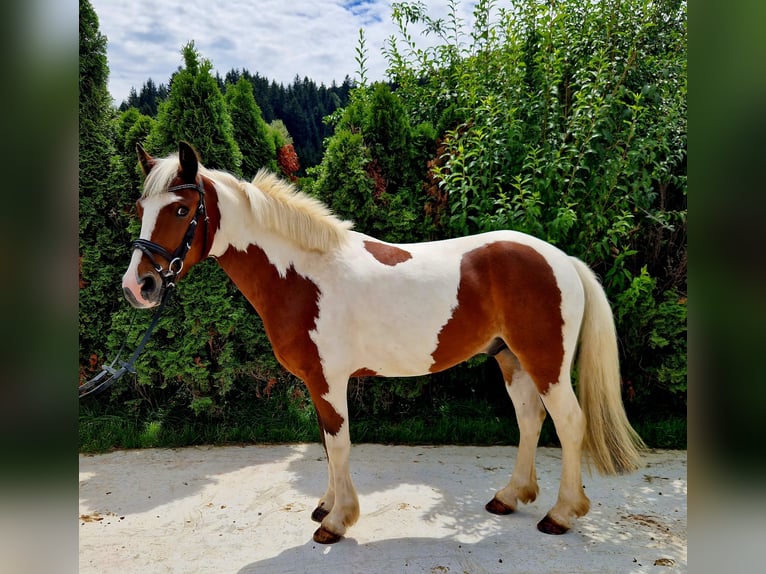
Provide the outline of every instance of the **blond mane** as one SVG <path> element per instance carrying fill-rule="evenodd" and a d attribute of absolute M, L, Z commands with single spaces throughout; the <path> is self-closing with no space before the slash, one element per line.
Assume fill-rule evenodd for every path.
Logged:
<path fill-rule="evenodd" d="M 300 191 L 292 184 L 265 169 L 260 169 L 249 185 L 242 182 L 254 216 L 264 227 L 292 240 L 305 249 L 326 252 L 338 247 L 344 243 L 354 223 L 339 219 L 322 202 Z"/>
<path fill-rule="evenodd" d="M 289 239 L 304 249 L 321 252 L 331 251 L 344 243 L 353 224 L 338 218 L 320 201 L 300 191 L 292 184 L 265 169 L 261 169 L 249 184 L 224 171 L 208 169 L 199 164 L 199 173 L 212 180 L 223 189 L 219 189 L 219 196 L 224 189 L 238 195 L 247 202 L 254 220 L 258 225 Z M 157 159 L 145 181 L 142 197 L 157 195 L 165 191 L 178 173 L 178 153 L 163 159 Z"/>

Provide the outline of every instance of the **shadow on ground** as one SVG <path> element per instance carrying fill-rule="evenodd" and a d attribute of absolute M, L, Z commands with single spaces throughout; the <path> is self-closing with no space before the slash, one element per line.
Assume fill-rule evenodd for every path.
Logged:
<path fill-rule="evenodd" d="M 359 492 L 362 516 L 343 541 L 333 546 L 321 546 L 310 539 L 315 526 L 309 515 L 327 483 L 326 464 L 320 444 L 113 452 L 105 455 L 80 456 L 80 572 L 103 572 L 288 573 L 471 572 L 681 572 L 686 570 L 686 452 L 666 451 L 648 454 L 647 467 L 631 475 L 619 477 L 583 476 L 592 505 L 591 513 L 577 521 L 571 533 L 557 537 L 540 534 L 534 526 L 555 501 L 560 471 L 560 450 L 541 448 L 538 455 L 539 499 L 510 516 L 501 517 L 487 514 L 482 507 L 508 479 L 516 451 L 514 447 L 410 447 L 359 445 L 352 447 L 352 475 Z"/>

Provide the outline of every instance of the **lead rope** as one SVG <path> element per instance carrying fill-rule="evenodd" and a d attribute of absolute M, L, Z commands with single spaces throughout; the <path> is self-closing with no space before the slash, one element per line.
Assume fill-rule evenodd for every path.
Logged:
<path fill-rule="evenodd" d="M 170 297 L 173 288 L 169 286 L 165 291 L 158 307 L 149 326 L 143 336 L 140 342 L 128 361 L 119 361 L 120 367 L 114 368 L 125 346 L 124 342 L 112 363 L 102 365 L 102 370 L 96 376 L 79 386 L 79 399 L 93 394 L 98 393 L 108 388 L 128 372 L 135 374 L 134 364 L 138 357 L 149 340 L 153 331 L 156 327 L 166 304 Z M 135 313 L 133 319 L 135 319 Z"/>

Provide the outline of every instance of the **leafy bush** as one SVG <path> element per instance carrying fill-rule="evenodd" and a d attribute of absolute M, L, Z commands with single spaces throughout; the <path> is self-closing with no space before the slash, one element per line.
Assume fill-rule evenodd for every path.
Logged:
<path fill-rule="evenodd" d="M 88 3 L 81 3 L 80 12 L 79 167 L 79 348 L 80 382 L 92 376 L 108 353 L 104 333 L 113 312 L 118 308 L 121 295 L 115 281 L 127 264 L 129 254 L 123 249 L 128 240 L 125 230 L 127 224 L 130 201 L 128 197 L 129 177 L 117 155 L 114 144 L 115 132 L 115 120 L 106 86 L 108 71 L 106 64 L 106 38 L 98 32 L 96 15 Z"/>
<path fill-rule="evenodd" d="M 492 0 L 482 0 L 475 5 L 473 30 L 465 34 L 456 1 L 450 2 L 446 20 L 433 19 L 422 2 L 394 2 L 393 15 L 399 33 L 386 44 L 390 78 L 396 89 L 390 96 L 379 86 L 359 87 L 344 114 L 337 112 L 339 132 L 329 140 L 327 162 L 320 168 L 320 181 L 343 181 L 343 166 L 329 161 L 343 130 L 353 130 L 358 146 L 355 162 L 375 162 L 375 150 L 387 148 L 369 132 L 372 102 L 389 107 L 388 117 L 405 113 L 410 121 L 398 120 L 400 126 L 439 126 L 439 147 L 426 174 L 421 160 L 418 177 L 404 178 L 394 193 L 407 208 L 409 233 L 394 232 L 395 237 L 438 239 L 508 228 L 536 235 L 585 260 L 600 275 L 614 307 L 622 348 L 625 398 L 631 412 L 645 414 L 665 409 L 681 414 L 685 410 L 686 370 L 686 6 L 684 1 L 569 2 L 523 1 L 497 15 Z M 382 208 L 360 187 L 355 206 L 371 206 L 368 210 L 347 211 L 365 223 L 360 229 L 386 237 L 398 224 L 388 213 L 382 229 L 373 221 Z M 427 49 L 417 46 L 417 29 L 442 41 Z M 319 185 L 320 195 L 343 213 L 347 207 Z M 423 179 L 430 183 L 427 200 L 423 195 Z"/>

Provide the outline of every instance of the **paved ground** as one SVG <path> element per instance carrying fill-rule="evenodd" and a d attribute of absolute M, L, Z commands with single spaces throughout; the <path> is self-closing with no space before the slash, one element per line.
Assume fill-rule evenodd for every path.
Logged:
<path fill-rule="evenodd" d="M 539 533 L 534 526 L 555 500 L 560 468 L 559 449 L 539 449 L 538 458 L 539 499 L 511 516 L 493 516 L 482 507 L 508 479 L 516 451 L 513 447 L 416 447 L 357 445 L 352 449 L 352 474 L 360 496 L 361 518 L 340 544 L 321 546 L 311 540 L 315 526 L 309 516 L 326 485 L 326 466 L 320 444 L 293 445 L 141 450 L 80 457 L 79 573 L 213 573 L 217 574 L 288 573 L 497 573 L 686 572 L 687 564 L 686 451 L 656 451 L 646 457 L 646 467 L 629 476 L 605 478 L 585 475 L 584 482 L 593 507 L 566 535 L 555 537 Z"/>

